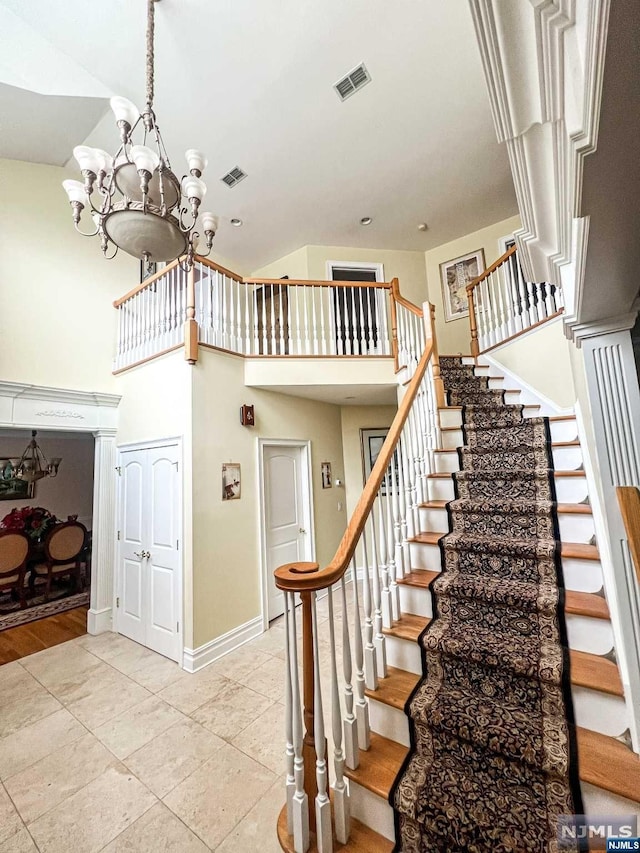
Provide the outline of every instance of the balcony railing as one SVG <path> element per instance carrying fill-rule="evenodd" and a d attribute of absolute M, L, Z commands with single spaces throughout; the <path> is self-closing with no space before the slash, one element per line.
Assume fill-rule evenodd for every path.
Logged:
<path fill-rule="evenodd" d="M 424 348 L 424 331 L 420 311 L 400 296 L 398 282 L 366 282 L 244 278 L 206 259 L 197 257 L 191 271 L 184 271 L 176 260 L 114 303 L 119 313 L 117 350 L 114 362 L 114 372 L 121 371 L 183 346 L 187 360 L 193 363 L 197 360 L 199 344 L 246 357 L 395 357 L 398 368 L 412 373 Z"/>

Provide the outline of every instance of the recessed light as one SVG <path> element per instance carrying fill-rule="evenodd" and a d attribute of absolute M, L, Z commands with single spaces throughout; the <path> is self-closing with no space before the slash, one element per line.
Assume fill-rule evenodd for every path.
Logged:
<path fill-rule="evenodd" d="M 241 219 L 237 218 L 233 218 L 230 220 L 230 224 L 235 227 L 240 227 L 243 225 L 243 221 Z"/>
<path fill-rule="evenodd" d="M 361 225 L 366 226 L 371 224 L 372 222 L 372 217 L 368 216 L 366 216 L 361 218 L 360 223 Z"/>
<path fill-rule="evenodd" d="M 424 232 L 429 229 L 428 228 L 427 224 L 425 222 L 421 222 L 417 225 L 417 229 L 422 232 Z"/>

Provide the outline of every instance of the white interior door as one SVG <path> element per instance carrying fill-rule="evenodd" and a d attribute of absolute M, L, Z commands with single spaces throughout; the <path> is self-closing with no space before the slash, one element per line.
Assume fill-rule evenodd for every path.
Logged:
<path fill-rule="evenodd" d="M 267 583 L 267 603 L 268 619 L 272 620 L 284 612 L 284 595 L 275 585 L 273 572 L 278 566 L 295 561 L 307 561 L 311 559 L 310 514 L 309 506 L 310 486 L 307 467 L 304 463 L 305 451 L 301 446 L 265 445 L 263 449 L 265 540 Z"/>
<path fill-rule="evenodd" d="M 120 580 L 117 607 L 117 628 L 119 632 L 174 660 L 178 660 L 180 652 L 180 595 L 181 581 L 180 516 L 180 477 L 178 471 L 178 444 L 122 452 L 121 459 Z"/>

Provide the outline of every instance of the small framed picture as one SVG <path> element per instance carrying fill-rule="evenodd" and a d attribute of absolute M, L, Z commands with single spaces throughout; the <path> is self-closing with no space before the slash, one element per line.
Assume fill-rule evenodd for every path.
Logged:
<path fill-rule="evenodd" d="M 470 282 L 481 274 L 485 269 L 484 251 L 481 249 L 440 264 L 441 283 L 445 318 L 446 322 L 468 316 L 468 303 L 466 291 L 466 287 Z"/>
<path fill-rule="evenodd" d="M 374 466 L 389 431 L 388 427 L 383 428 L 360 429 L 362 455 L 363 477 L 363 481 L 365 484 Z M 395 452 L 392 459 L 393 469 L 391 464 L 387 470 L 387 476 L 383 480 L 380 489 L 381 495 L 386 496 L 386 482 L 389 477 L 394 482 L 397 477 L 397 455 Z"/>
<path fill-rule="evenodd" d="M 241 467 L 239 463 L 226 463 L 222 465 L 222 500 L 225 501 L 239 499 L 241 496 Z"/>
<path fill-rule="evenodd" d="M 324 462 L 321 464 L 322 484 L 322 488 L 325 489 L 332 488 L 332 481 L 331 462 Z"/>

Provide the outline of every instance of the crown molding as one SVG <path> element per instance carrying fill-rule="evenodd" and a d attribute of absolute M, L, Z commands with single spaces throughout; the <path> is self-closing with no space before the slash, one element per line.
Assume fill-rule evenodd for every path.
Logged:
<path fill-rule="evenodd" d="M 108 394 L 100 392 L 89 392 L 12 382 L 0 381 L 0 426 L 19 428 L 30 428 L 72 431 L 114 430 L 117 425 L 117 408 L 121 399 L 119 395 Z"/>

